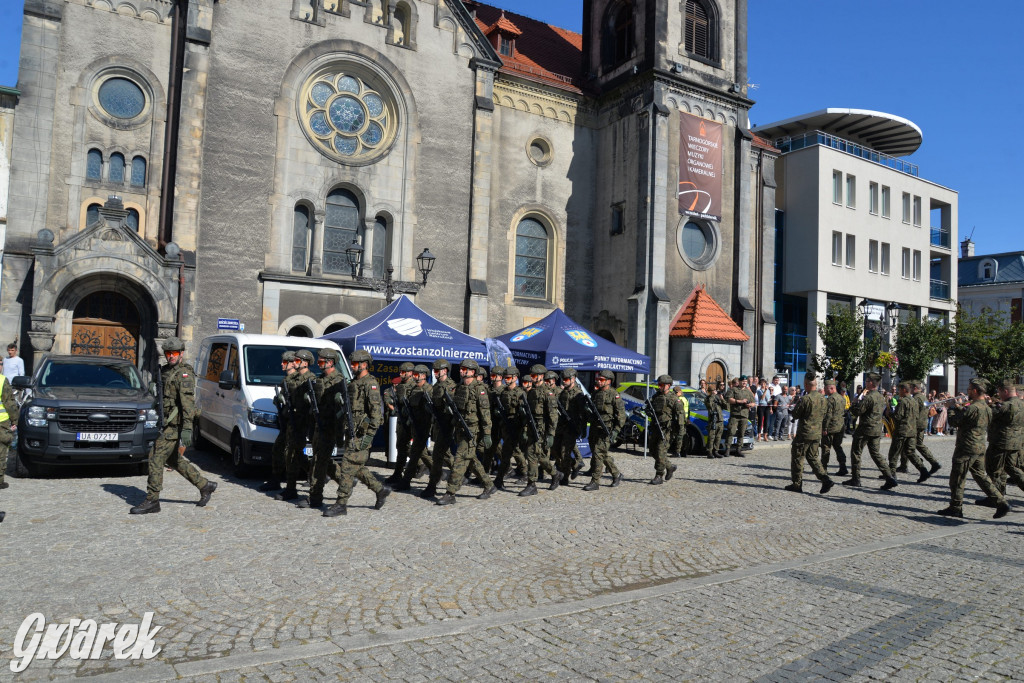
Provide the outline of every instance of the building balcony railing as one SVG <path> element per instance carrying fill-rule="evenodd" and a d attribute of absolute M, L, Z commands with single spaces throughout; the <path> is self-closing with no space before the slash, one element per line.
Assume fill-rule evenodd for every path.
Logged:
<path fill-rule="evenodd" d="M 946 300 L 950 300 L 950 283 L 944 281 L 932 279 L 930 282 L 930 299 Z"/>
<path fill-rule="evenodd" d="M 886 166 L 895 170 L 919 178 L 919 169 L 917 165 L 877 151 L 867 147 L 821 131 L 811 131 L 798 135 L 778 138 L 773 141 L 773 145 L 785 153 L 816 145 L 823 145 Z"/>
<path fill-rule="evenodd" d="M 930 232 L 930 245 L 935 246 L 942 247 L 947 249 L 951 249 L 951 233 L 949 229 L 931 227 Z"/>

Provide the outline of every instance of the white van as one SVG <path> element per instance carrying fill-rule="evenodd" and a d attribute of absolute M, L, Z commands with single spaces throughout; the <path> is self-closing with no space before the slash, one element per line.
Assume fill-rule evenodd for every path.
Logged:
<path fill-rule="evenodd" d="M 272 446 L 278 434 L 277 411 L 273 401 L 276 388 L 282 379 L 281 356 L 287 350 L 309 349 L 316 359 L 318 349 L 330 348 L 342 353 L 336 343 L 327 340 L 273 335 L 225 333 L 206 337 L 200 344 L 196 363 L 197 392 L 196 401 L 199 414 L 194 430 L 197 442 L 213 444 L 229 453 L 236 473 L 241 474 L 250 466 L 269 467 L 272 463 Z M 339 370 L 350 376 L 349 366 L 342 355 L 343 361 Z M 317 372 L 315 363 L 310 369 Z"/>

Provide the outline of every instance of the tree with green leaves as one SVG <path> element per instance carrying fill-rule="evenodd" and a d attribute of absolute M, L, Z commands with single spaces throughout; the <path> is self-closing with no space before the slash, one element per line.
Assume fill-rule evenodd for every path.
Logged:
<path fill-rule="evenodd" d="M 1003 313 L 985 308 L 976 316 L 958 306 L 953 334 L 953 354 L 958 364 L 968 366 L 974 370 L 977 376 L 993 381 L 1009 378 L 1017 378 L 1024 374 L 1024 322 L 1009 323 Z"/>
<path fill-rule="evenodd" d="M 906 319 L 897 326 L 894 350 L 899 360 L 898 375 L 902 380 L 925 380 L 934 364 L 948 362 L 952 352 L 951 329 L 939 320 L 921 319 L 913 309 Z"/>
<path fill-rule="evenodd" d="M 826 378 L 832 378 L 851 385 L 855 376 L 864 370 L 869 357 L 872 361 L 877 355 L 877 344 L 864 342 L 864 318 L 854 307 L 835 304 L 831 307 L 825 321 L 816 321 L 818 333 L 822 339 L 823 347 L 821 354 L 809 354 L 808 369 Z"/>

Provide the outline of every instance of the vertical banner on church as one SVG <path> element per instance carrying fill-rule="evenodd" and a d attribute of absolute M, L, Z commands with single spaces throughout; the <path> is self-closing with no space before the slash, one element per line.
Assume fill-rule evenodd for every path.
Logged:
<path fill-rule="evenodd" d="M 680 111 L 680 150 L 678 194 L 679 210 L 681 214 L 717 221 L 721 221 L 723 155 L 722 151 L 723 125 Z"/>

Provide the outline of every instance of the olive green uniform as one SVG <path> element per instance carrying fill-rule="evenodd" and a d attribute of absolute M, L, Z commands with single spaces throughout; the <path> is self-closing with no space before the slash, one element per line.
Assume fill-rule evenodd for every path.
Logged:
<path fill-rule="evenodd" d="M 19 418 L 19 408 L 12 388 L 6 377 L 0 374 L 0 424 L 0 484 L 4 483 L 5 472 L 7 464 L 10 446 L 13 442 L 14 430 Z"/>
<path fill-rule="evenodd" d="M 797 432 L 791 446 L 791 477 L 793 485 L 802 486 L 803 464 L 804 458 L 813 472 L 822 483 L 830 481 L 825 469 L 820 461 L 818 453 L 822 436 L 822 428 L 827 410 L 826 399 L 817 391 L 811 391 L 800 398 L 792 409 L 792 418 L 798 420 Z"/>
<path fill-rule="evenodd" d="M 861 452 L 866 445 L 873 460 L 886 479 L 890 480 L 894 478 L 886 460 L 882 458 L 879 450 L 881 436 L 883 428 L 883 414 L 885 407 L 885 398 L 876 390 L 871 390 L 859 401 L 851 406 L 851 413 L 859 418 L 857 426 L 854 432 L 851 450 L 851 472 L 853 480 L 860 481 Z"/>
<path fill-rule="evenodd" d="M 558 421 L 558 412 L 555 395 L 551 388 L 542 382 L 535 384 L 526 394 L 527 407 L 532 413 L 540 439 L 535 439 L 531 428 L 527 426 L 528 440 L 526 454 L 528 469 L 527 476 L 528 484 L 536 484 L 540 471 L 553 475 L 557 469 L 549 457 L 549 451 L 554 442 L 555 433 Z"/>
<path fill-rule="evenodd" d="M 650 419 L 656 420 L 661 429 L 651 423 L 649 427 L 649 446 L 654 462 L 656 476 L 664 476 L 672 467 L 668 457 L 669 446 L 674 434 L 680 429 L 683 422 L 682 404 L 672 392 L 664 393 L 659 390 L 651 397 L 650 402 L 654 412 Z"/>
<path fill-rule="evenodd" d="M 985 456 L 985 471 L 995 487 L 1005 496 L 1007 479 L 1024 491 L 1024 471 L 1021 466 L 1020 454 L 1024 444 L 1024 402 L 1018 397 L 1013 397 L 992 409 L 992 415 L 989 433 L 989 444 Z"/>
<path fill-rule="evenodd" d="M 528 437 L 529 427 L 523 411 L 520 406 L 526 403 L 526 392 L 518 385 L 514 387 L 507 387 L 501 396 L 506 410 L 506 415 L 503 422 L 502 445 L 501 456 L 497 471 L 498 482 L 503 480 L 510 468 L 512 460 L 516 460 L 517 468 L 524 472 L 528 472 L 528 466 L 523 449 Z"/>
<path fill-rule="evenodd" d="M 317 508 L 322 502 L 324 489 L 329 475 L 340 485 L 337 468 L 332 460 L 335 447 L 343 451 L 347 420 L 344 414 L 341 371 L 336 370 L 330 374 L 326 373 L 315 381 L 314 385 L 320 417 L 313 439 L 313 463 L 310 481 L 309 499 L 312 506 Z"/>
<path fill-rule="evenodd" d="M 965 407 L 953 409 L 958 413 L 958 424 L 950 477 L 951 508 L 957 510 L 962 508 L 964 489 L 968 471 L 986 495 L 997 504 L 1004 503 L 1003 495 L 986 475 L 982 460 L 985 453 L 987 431 L 993 412 L 981 398 L 973 401 Z"/>
<path fill-rule="evenodd" d="M 413 479 L 422 464 L 429 470 L 432 464 L 432 460 L 427 450 L 427 445 L 430 434 L 433 417 L 428 405 L 427 400 L 432 390 L 431 385 L 425 383 L 422 387 L 414 385 L 408 391 L 407 398 L 411 412 L 413 439 L 409 453 L 409 458 L 402 477 L 403 488 Z"/>
<path fill-rule="evenodd" d="M 593 461 L 591 479 L 592 483 L 599 484 L 606 466 L 613 479 L 621 475 L 609 451 L 612 440 L 624 426 L 626 422 L 626 411 L 620 396 L 610 385 L 607 388 L 596 390 L 591 397 L 597 412 L 602 417 L 599 421 L 596 416 L 591 416 L 590 429 L 588 439 Z M 601 419 L 612 434 L 607 433 L 601 428 Z"/>
<path fill-rule="evenodd" d="M 585 414 L 586 410 L 582 390 L 575 382 L 568 388 L 563 388 L 556 396 L 557 402 L 569 417 L 567 421 L 561 414 L 556 429 L 552 458 L 558 468 L 564 475 L 580 467 L 582 463 L 578 461 L 580 457 L 576 444 L 586 420 Z"/>
<path fill-rule="evenodd" d="M 147 485 L 147 501 L 158 501 L 162 490 L 164 466 L 174 469 L 200 490 L 209 483 L 194 465 L 183 456 L 183 448 L 179 451 L 178 446 L 182 431 L 192 431 L 195 412 L 195 376 L 193 367 L 182 361 L 175 365 L 165 364 L 160 369 L 163 386 L 163 407 L 164 427 L 154 446 L 149 462 L 149 473 Z"/>
<path fill-rule="evenodd" d="M 453 393 L 457 384 L 449 377 L 444 380 L 436 382 L 433 386 L 431 392 L 434 407 L 440 420 L 435 419 L 432 432 L 433 450 L 430 466 L 430 472 L 427 490 L 431 491 L 435 490 L 442 477 L 445 460 L 450 456 L 452 428 L 452 417 L 448 413 L 442 392 Z"/>
<path fill-rule="evenodd" d="M 926 398 L 924 392 L 917 392 L 914 397 L 918 404 L 918 408 L 916 428 L 916 442 L 915 447 L 920 456 L 931 465 L 933 470 L 937 470 L 938 461 L 926 446 L 924 441 L 928 422 L 928 408 Z M 901 460 L 900 466 L 905 466 L 906 460 Z"/>
<path fill-rule="evenodd" d="M 340 464 L 334 464 L 334 475 L 339 483 L 337 505 L 346 505 L 356 480 L 362 482 L 375 493 L 381 492 L 383 486 L 366 466 L 373 438 L 383 421 L 381 398 L 376 378 L 368 374 L 348 382 L 350 405 L 356 432 L 347 442 L 344 455 Z"/>
<path fill-rule="evenodd" d="M 709 456 L 712 456 L 719 452 L 724 431 L 724 424 L 723 411 L 728 409 L 728 405 L 722 395 L 716 393 L 709 396 L 707 400 L 708 418 L 708 435 L 707 448 Z"/>
<path fill-rule="evenodd" d="M 754 394 L 748 389 L 740 387 L 729 390 L 726 397 L 739 401 L 739 403 L 729 403 L 730 419 L 727 429 L 726 448 L 727 453 L 731 447 L 733 438 L 737 438 L 735 449 L 736 456 L 742 453 L 744 436 L 749 422 L 749 403 L 756 400 Z"/>
<path fill-rule="evenodd" d="M 845 433 L 845 418 L 846 404 L 844 396 L 838 392 L 825 397 L 826 403 L 826 411 L 822 427 L 821 450 L 821 463 L 826 469 L 830 461 L 831 450 L 835 450 L 838 464 L 842 470 L 846 468 L 846 455 L 842 447 L 842 443 Z"/>
<path fill-rule="evenodd" d="M 901 458 L 907 458 L 922 474 L 927 471 L 920 457 L 916 454 L 917 436 L 917 421 L 919 406 L 918 401 L 911 396 L 899 397 L 896 408 L 893 412 L 894 432 L 892 436 L 893 446 L 889 454 L 889 467 L 891 471 L 896 470 Z"/>
<path fill-rule="evenodd" d="M 408 400 L 410 389 L 415 386 L 415 378 L 409 376 L 388 390 L 389 397 L 393 403 L 394 409 L 393 414 L 396 418 L 396 460 L 390 481 L 397 481 L 401 476 L 409 460 L 414 433 L 411 416 L 407 413 L 404 402 Z"/>
<path fill-rule="evenodd" d="M 503 395 L 506 389 L 504 384 L 496 387 L 485 383 L 491 414 L 491 440 L 490 445 L 485 447 L 478 443 L 478 458 L 485 471 L 490 473 L 493 468 L 495 459 L 500 447 L 504 416 L 499 407 L 499 402 L 504 405 Z"/>
<path fill-rule="evenodd" d="M 306 474 L 308 466 L 308 459 L 304 451 L 310 432 L 310 421 L 312 417 L 310 411 L 310 402 L 307 396 L 310 379 L 316 380 L 316 376 L 311 372 L 304 373 L 300 371 L 293 374 L 290 379 L 291 385 L 291 397 L 294 408 L 288 430 L 288 439 L 286 451 L 286 482 L 285 491 L 292 492 L 296 491 L 298 479 Z"/>
<path fill-rule="evenodd" d="M 453 465 L 446 492 L 451 495 L 457 494 L 467 473 L 473 474 L 481 480 L 486 492 L 494 484 L 477 457 L 477 443 L 491 441 L 491 410 L 486 389 L 481 382 L 474 381 L 468 384 L 462 382 L 456 387 L 453 398 L 455 406 L 471 433 L 466 434 L 457 416 L 452 415 L 458 425 L 457 430 L 456 451 L 453 458 Z"/>
<path fill-rule="evenodd" d="M 278 418 L 278 434 L 274 442 L 272 450 L 272 482 L 282 483 L 286 477 L 286 458 L 288 442 L 288 433 L 292 411 L 290 407 L 286 410 L 284 406 L 285 400 L 281 398 L 282 394 L 291 402 L 291 385 L 288 379 L 296 373 L 291 373 L 283 377 L 279 385 L 280 393 L 275 392 L 274 404 L 277 408 Z"/>

